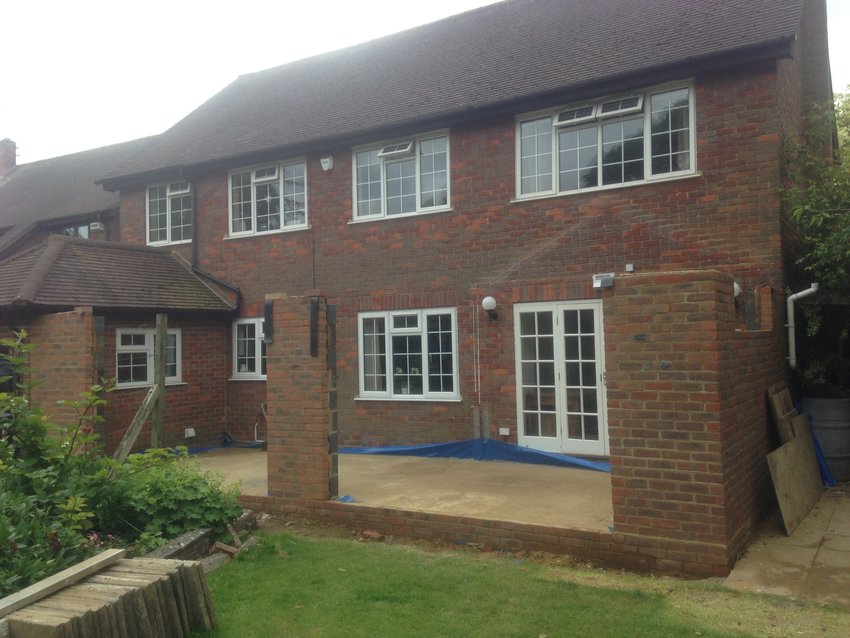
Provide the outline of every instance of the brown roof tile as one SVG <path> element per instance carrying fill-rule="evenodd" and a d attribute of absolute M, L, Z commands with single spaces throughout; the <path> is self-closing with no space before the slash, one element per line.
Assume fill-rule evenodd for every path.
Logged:
<path fill-rule="evenodd" d="M 406 126 L 422 126 L 542 96 L 568 97 L 573 92 L 632 77 L 674 68 L 680 73 L 693 72 L 697 65 L 723 64 L 755 57 L 787 55 L 799 25 L 802 0 L 512 0 L 485 7 L 367 43 L 241 77 L 218 93 L 104 179 L 108 188 L 136 182 L 182 168 L 246 159 L 253 154 L 300 153 L 331 141 L 348 141 L 357 137 Z"/>
<path fill-rule="evenodd" d="M 159 249 L 108 242 L 75 239 L 54 235 L 34 248 L 0 263 L 0 306 L 35 306 L 58 309 L 79 306 L 92 306 L 97 308 L 189 311 L 232 312 L 237 300 L 227 298 L 216 286 L 193 272 L 179 255 Z"/>
<path fill-rule="evenodd" d="M 94 181 L 112 170 L 153 138 L 148 137 L 132 141 L 20 165 L 0 179 L 0 228 L 73 217 L 105 211 L 117 210 L 119 201 L 117 194 L 105 190 Z"/>

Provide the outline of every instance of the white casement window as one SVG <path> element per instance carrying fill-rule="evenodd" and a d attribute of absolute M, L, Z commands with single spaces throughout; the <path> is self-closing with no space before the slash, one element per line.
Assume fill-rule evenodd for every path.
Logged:
<path fill-rule="evenodd" d="M 383 145 L 357 149 L 353 151 L 354 221 L 445 210 L 450 206 L 449 144 L 448 134 L 433 134 Z"/>
<path fill-rule="evenodd" d="M 233 379 L 261 380 L 266 378 L 266 345 L 264 339 L 264 322 L 262 318 L 239 319 L 234 323 L 233 334 Z"/>
<path fill-rule="evenodd" d="M 302 161 L 293 163 L 275 164 L 235 171 L 229 175 L 229 235 L 233 237 L 302 229 L 307 227 L 307 197 L 306 164 Z"/>
<path fill-rule="evenodd" d="M 156 329 L 116 329 L 116 387 L 144 387 L 152 385 L 154 381 L 154 362 Z M 182 382 L 181 352 L 181 329 L 169 329 L 167 333 L 165 370 L 166 384 Z"/>
<path fill-rule="evenodd" d="M 409 399 L 459 399 L 458 379 L 456 312 L 452 308 L 361 313 L 358 317 L 360 381 L 360 398 Z"/>
<path fill-rule="evenodd" d="M 664 87 L 567 107 L 552 112 L 519 118 L 517 130 L 517 198 L 588 191 L 695 173 L 695 135 L 693 89 L 689 84 Z"/>
<path fill-rule="evenodd" d="M 187 181 L 180 181 L 148 187 L 147 192 L 147 245 L 160 245 L 190 242 L 192 238 L 193 212 L 193 204 L 191 184 Z"/>

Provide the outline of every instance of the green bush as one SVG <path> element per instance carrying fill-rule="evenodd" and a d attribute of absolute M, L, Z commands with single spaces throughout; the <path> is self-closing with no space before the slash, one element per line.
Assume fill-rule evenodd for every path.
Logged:
<path fill-rule="evenodd" d="M 185 448 L 174 450 L 160 449 L 129 457 L 123 465 L 104 455 L 94 430 L 100 419 L 99 408 L 104 405 L 108 384 L 92 386 L 78 401 L 62 402 L 76 410 L 78 418 L 73 426 L 65 428 L 50 424 L 42 413 L 15 392 L 25 388 L 19 381 L 31 345 L 25 343 L 25 332 L 12 339 L 0 340 L 0 345 L 9 352 L 0 352 L 0 361 L 8 362 L 16 380 L 11 391 L 0 391 L 0 598 L 84 559 L 106 545 L 130 545 L 139 553 L 152 549 L 171 538 L 196 527 L 212 527 L 219 532 L 240 513 L 235 491 L 222 491 L 220 480 L 200 470 L 198 463 L 189 459 Z M 0 376 L 0 387 L 7 388 L 10 375 Z"/>
<path fill-rule="evenodd" d="M 150 450 L 145 453 L 131 456 L 126 464 L 119 468 L 110 487 L 110 496 L 102 502 L 103 506 L 98 512 L 98 528 L 126 538 L 140 538 L 142 550 L 149 550 L 186 531 L 202 527 L 211 527 L 218 533 L 223 532 L 226 524 L 239 516 L 241 509 L 237 502 L 238 489 L 223 490 L 221 486 L 221 479 L 211 473 L 202 471 L 198 462 L 188 457 L 185 447 L 168 450 Z"/>

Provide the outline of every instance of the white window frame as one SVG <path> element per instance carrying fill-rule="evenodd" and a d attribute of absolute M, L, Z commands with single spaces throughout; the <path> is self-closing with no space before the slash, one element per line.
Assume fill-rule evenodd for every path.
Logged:
<path fill-rule="evenodd" d="M 456 308 L 433 308 L 359 313 L 357 318 L 358 324 L 358 361 L 359 399 L 374 399 L 408 401 L 434 400 L 455 401 L 460 399 L 459 382 L 458 328 Z M 427 320 L 430 315 L 449 315 L 451 320 L 452 344 L 452 392 L 446 392 L 431 390 L 428 365 L 429 358 Z M 421 335 L 422 351 L 422 394 L 394 393 L 392 359 L 393 361 L 392 339 L 393 335 Z M 386 377 L 386 391 L 365 390 L 364 336 L 363 331 L 364 319 L 384 319 L 384 350 Z M 417 316 L 417 327 L 393 327 L 393 319 L 402 316 Z"/>
<path fill-rule="evenodd" d="M 236 380 L 266 380 L 267 375 L 262 373 L 263 363 L 266 357 L 264 350 L 265 345 L 264 340 L 264 318 L 246 318 L 234 321 L 232 332 L 232 374 L 231 379 Z M 239 326 L 251 325 L 255 326 L 254 345 L 255 372 L 238 370 L 238 338 Z"/>
<path fill-rule="evenodd" d="M 156 328 L 117 328 L 115 343 L 115 370 L 116 388 L 128 388 L 149 387 L 153 385 L 155 372 L 154 367 Z M 146 367 L 148 379 L 143 381 L 120 382 L 118 372 L 118 363 L 119 355 L 129 353 L 144 354 L 146 358 Z M 182 331 L 178 328 L 167 330 L 167 336 L 175 336 L 176 374 L 170 375 L 166 372 L 166 385 L 182 383 Z M 145 340 L 144 344 L 127 346 L 121 346 L 122 336 L 126 334 L 143 335 Z"/>
<path fill-rule="evenodd" d="M 274 162 L 236 169 L 229 171 L 227 183 L 228 193 L 228 228 L 227 237 L 232 238 L 256 236 L 296 231 L 309 228 L 309 188 L 306 158 L 297 158 L 281 162 Z M 284 207 L 284 194 L 285 168 L 301 166 L 303 174 L 304 221 L 287 225 Z M 259 231 L 257 221 L 257 186 L 272 182 L 277 182 L 280 204 L 280 228 Z M 234 220 L 233 180 L 236 175 L 250 174 L 251 210 L 251 230 L 233 231 Z"/>
<path fill-rule="evenodd" d="M 696 120 L 695 95 L 693 79 L 651 87 L 643 91 L 614 96 L 608 96 L 594 101 L 594 117 L 583 117 L 570 121 L 559 122 L 558 118 L 561 113 L 585 107 L 592 103 L 586 101 L 572 105 L 523 114 L 516 117 L 515 140 L 515 197 L 517 201 L 553 196 L 568 195 L 635 186 L 648 183 L 692 176 L 697 173 L 696 160 Z M 689 169 L 652 174 L 652 121 L 651 106 L 652 96 L 673 91 L 685 88 L 688 92 L 689 132 Z M 601 150 L 602 127 L 609 124 L 634 119 L 636 114 L 641 112 L 644 120 L 643 139 L 643 179 L 602 185 L 602 168 L 603 156 Z M 578 130 L 597 127 L 597 185 L 563 191 L 559 190 L 560 173 L 559 158 L 559 134 L 571 129 Z M 522 193 L 522 169 L 521 128 L 523 123 L 542 119 L 548 117 L 551 121 L 551 189 Z M 602 114 L 602 105 L 613 101 L 630 99 L 638 96 L 638 105 Z"/>
<path fill-rule="evenodd" d="M 191 181 L 186 180 L 173 180 L 166 182 L 162 182 L 148 185 L 145 190 L 146 213 L 145 217 L 146 225 L 146 245 L 159 246 L 191 243 L 195 218 L 195 200 Z M 151 189 L 166 187 L 166 199 L 167 203 L 166 220 L 167 240 L 152 241 L 150 236 L 151 228 Z M 172 217 L 174 200 L 189 195 L 191 203 L 190 209 L 191 219 L 188 239 L 173 240 L 173 234 Z"/>
<path fill-rule="evenodd" d="M 359 222 L 408 217 L 425 213 L 439 212 L 451 210 L 451 162 L 450 135 L 448 130 L 441 130 L 394 141 L 359 146 L 352 149 L 352 190 L 353 222 Z M 421 181 L 422 173 L 420 149 L 420 143 L 444 137 L 446 145 L 446 203 L 432 206 L 422 206 L 422 188 Z M 387 214 L 387 164 L 406 159 L 415 159 L 415 195 L 416 205 L 415 210 L 408 212 Z M 371 151 L 376 151 L 380 165 L 381 206 L 379 213 L 365 214 L 358 214 L 358 187 L 357 154 Z"/>

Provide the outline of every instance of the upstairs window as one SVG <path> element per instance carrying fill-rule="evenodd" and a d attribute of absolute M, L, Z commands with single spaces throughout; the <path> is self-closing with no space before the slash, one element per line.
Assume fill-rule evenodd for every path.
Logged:
<path fill-rule="evenodd" d="M 447 135 L 437 135 L 396 142 L 382 146 L 355 150 L 353 160 L 354 205 L 354 220 L 361 220 L 445 210 L 449 208 L 449 141 Z"/>
<path fill-rule="evenodd" d="M 144 387 L 152 385 L 154 380 L 154 365 L 156 329 L 117 329 L 116 334 L 116 387 Z M 177 329 L 167 331 L 165 371 L 166 383 L 179 383 L 181 379 L 181 331 Z"/>
<path fill-rule="evenodd" d="M 229 180 L 230 198 L 229 226 L 231 236 L 243 236 L 307 228 L 306 166 L 304 162 L 296 162 L 241 170 L 231 173 Z"/>
<path fill-rule="evenodd" d="M 360 313 L 359 318 L 360 368 L 360 397 L 394 399 L 458 399 L 456 314 L 452 308 L 385 312 Z"/>
<path fill-rule="evenodd" d="M 648 181 L 671 176 L 693 174 L 695 165 L 693 91 L 688 85 L 673 88 L 653 89 L 643 93 L 605 99 L 594 103 L 560 109 L 553 113 L 519 119 L 517 135 L 517 193 L 519 198 L 584 191 Z"/>
<path fill-rule="evenodd" d="M 188 242 L 192 240 L 193 206 L 191 185 L 187 180 L 149 187 L 147 191 L 147 244 L 152 245 L 161 245 Z"/>

